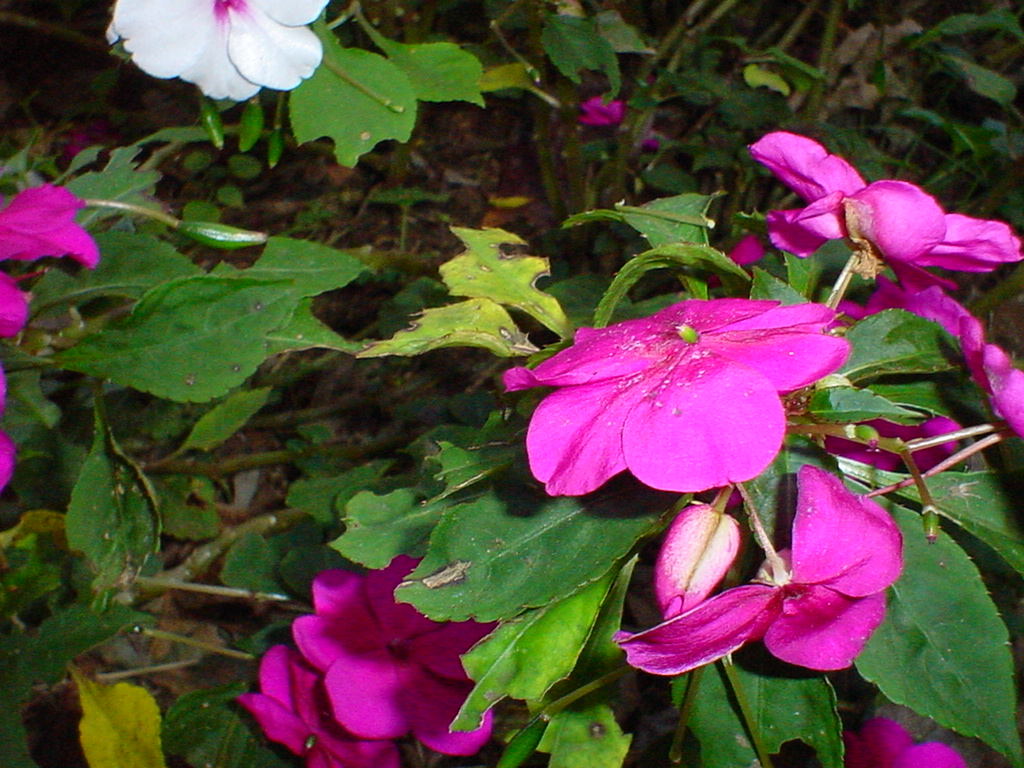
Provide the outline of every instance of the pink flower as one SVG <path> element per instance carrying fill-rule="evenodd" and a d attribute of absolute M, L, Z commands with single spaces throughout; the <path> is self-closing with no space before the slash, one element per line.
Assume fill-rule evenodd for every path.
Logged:
<path fill-rule="evenodd" d="M 619 125 L 624 119 L 626 108 L 625 101 L 614 99 L 606 102 L 602 97 L 596 96 L 583 101 L 580 105 L 580 114 L 577 119 L 580 124 L 598 127 Z"/>
<path fill-rule="evenodd" d="M 845 749 L 844 768 L 967 768 L 966 762 L 953 748 L 938 742 L 930 742 L 914 745 L 912 737 L 904 728 L 894 721 L 884 718 L 876 718 L 866 721 L 858 733 L 843 731 Z"/>
<path fill-rule="evenodd" d="M 944 213 L 936 200 L 914 184 L 888 179 L 867 184 L 853 167 L 812 139 L 786 132 L 772 132 L 750 146 L 751 155 L 810 204 L 803 209 L 769 212 L 767 219 L 771 239 L 777 247 L 806 258 L 829 239 L 847 238 L 886 261 L 905 282 L 922 288 L 938 280 L 920 268 L 932 267 L 975 272 L 989 271 L 1002 263 L 1022 260 L 1021 242 L 1005 223 Z"/>
<path fill-rule="evenodd" d="M 489 715 L 483 726 L 472 732 L 453 732 L 448 729 L 473 685 L 463 670 L 459 656 L 489 632 L 493 626 L 469 622 L 441 624 L 427 619 L 409 605 L 395 603 L 393 591 L 417 563 L 408 557 L 398 557 L 386 569 L 363 576 L 343 570 L 329 570 L 317 575 L 313 588 L 316 614 L 299 618 L 293 623 L 293 634 L 301 653 L 316 668 L 325 673 L 325 686 L 335 718 L 348 731 L 363 739 L 393 739 L 411 733 L 429 747 L 444 754 L 467 755 L 477 752 L 490 737 L 491 725 Z"/>
<path fill-rule="evenodd" d="M 527 446 L 531 470 L 552 495 L 578 495 L 590 492 L 626 468 L 644 484 L 660 490 L 694 492 L 754 478 L 774 459 L 784 436 L 787 418 L 779 395 L 805 387 L 838 369 L 848 356 L 848 342 L 821 332 L 834 319 L 834 311 L 820 305 L 779 306 L 777 302 L 738 299 L 686 300 L 645 319 L 631 320 L 600 329 L 580 328 L 573 345 L 532 369 L 514 368 L 505 373 L 504 383 L 510 391 L 536 386 L 559 387 L 539 404 L 528 427 Z"/>
<path fill-rule="evenodd" d="M 902 537 L 894 522 L 874 501 L 850 493 L 838 479 L 815 467 L 805 466 L 800 469 L 797 509 L 793 527 L 791 553 L 785 550 L 778 552 L 786 567 L 766 561 L 756 583 L 729 589 L 650 629 L 636 634 L 619 633 L 616 639 L 626 651 L 629 665 L 659 675 L 678 675 L 721 658 L 753 640 L 762 639 L 770 652 L 784 661 L 817 670 L 833 670 L 849 666 L 885 616 L 885 589 L 897 579 L 902 569 Z"/>
<path fill-rule="evenodd" d="M 0 259 L 34 260 L 42 257 L 67 255 L 90 268 L 95 267 L 99 259 L 99 250 L 90 235 L 79 225 L 74 222 L 74 215 L 85 204 L 65 189 L 48 185 L 25 189 L 14 196 L 6 207 L 0 210 Z"/>
<path fill-rule="evenodd" d="M 394 742 L 361 740 L 346 732 L 331 715 L 322 675 L 288 647 L 278 645 L 268 650 L 260 664 L 260 693 L 241 694 L 238 699 L 254 716 L 269 739 L 283 745 L 296 755 L 305 756 L 307 768 L 399 768 L 401 762 Z"/>
<path fill-rule="evenodd" d="M 745 266 L 758 261 L 764 256 L 766 251 L 758 237 L 752 234 L 748 234 L 737 243 L 728 254 L 728 257 L 737 264 L 741 266 Z"/>

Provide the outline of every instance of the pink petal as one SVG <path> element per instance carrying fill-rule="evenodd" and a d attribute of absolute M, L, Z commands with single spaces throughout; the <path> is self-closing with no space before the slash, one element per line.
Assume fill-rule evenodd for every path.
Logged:
<path fill-rule="evenodd" d="M 983 366 L 991 387 L 991 403 L 996 414 L 1003 418 L 1018 435 L 1024 436 L 1024 372 L 1014 367 L 1012 361 L 1000 347 L 990 344 L 984 347 L 983 356 Z"/>
<path fill-rule="evenodd" d="M 1021 242 L 1007 224 L 999 221 L 979 219 L 958 214 L 945 214 L 946 231 L 942 241 L 935 246 L 920 263 L 924 265 L 964 271 L 989 271 L 1003 263 L 1020 261 L 1024 256 L 1021 252 Z"/>
<path fill-rule="evenodd" d="M 461 683 L 440 680 L 427 673 L 419 673 L 402 694 L 402 706 L 409 720 L 414 736 L 435 751 L 450 755 L 473 755 L 491 738 L 492 718 L 489 711 L 481 728 L 471 731 L 451 731 L 450 726 L 473 686 L 470 682 Z"/>
<path fill-rule="evenodd" d="M 337 659 L 327 672 L 324 680 L 335 718 L 344 728 L 356 736 L 369 739 L 388 739 L 403 736 L 410 730 L 410 724 L 400 704 L 404 689 L 409 683 L 409 670 L 396 661 L 386 649 L 374 653 Z"/>
<path fill-rule="evenodd" d="M 416 636 L 407 642 L 406 649 L 409 658 L 419 665 L 440 677 L 456 681 L 464 681 L 468 679 L 463 667 L 460 656 L 465 653 L 492 630 L 495 625 L 472 622 L 451 622 L 443 624 L 436 623 L 431 631 Z"/>
<path fill-rule="evenodd" d="M 956 750 L 944 744 L 936 742 L 930 742 L 913 746 L 901 753 L 892 763 L 892 768 L 968 768 L 965 760 Z"/>
<path fill-rule="evenodd" d="M 14 443 L 6 433 L 0 431 L 0 491 L 6 486 L 12 477 L 15 465 L 16 447 Z"/>
<path fill-rule="evenodd" d="M 849 356 L 850 346 L 846 339 L 821 333 L 791 332 L 784 329 L 773 332 L 767 331 L 756 334 L 747 332 L 724 333 L 708 340 L 707 346 L 717 354 L 733 362 L 745 365 L 761 374 L 780 392 L 789 392 L 811 384 L 839 369 Z"/>
<path fill-rule="evenodd" d="M 831 154 L 818 142 L 803 136 L 781 131 L 770 133 L 748 148 L 754 159 L 766 167 L 778 178 L 806 201 L 812 202 L 832 192 L 840 192 L 846 195 L 852 194 L 865 186 L 865 182 L 855 168 L 842 158 Z"/>
<path fill-rule="evenodd" d="M 764 633 L 764 642 L 769 651 L 783 661 L 812 669 L 825 671 L 845 668 L 850 665 L 863 648 L 867 640 L 885 617 L 886 595 L 882 592 L 865 597 L 851 598 L 825 587 L 792 585 L 783 589 L 786 594 L 782 613 Z"/>
<path fill-rule="evenodd" d="M 317 680 L 316 675 L 304 665 L 296 654 L 284 645 L 270 647 L 261 660 L 259 675 L 261 694 L 242 694 L 237 700 L 251 712 L 269 739 L 287 746 L 293 753 L 301 755 L 307 738 L 312 732 L 312 728 L 300 718 L 297 708 L 297 699 L 310 694 Z"/>
<path fill-rule="evenodd" d="M 395 558 L 385 569 L 370 571 L 365 578 L 365 590 L 366 598 L 380 628 L 380 640 L 385 644 L 401 641 L 437 629 L 439 625 L 421 614 L 412 605 L 396 602 L 394 593 L 399 584 L 417 565 L 419 561 L 404 555 Z"/>
<path fill-rule="evenodd" d="M 823 245 L 826 240 L 845 238 L 843 202 L 844 198 L 841 192 L 833 192 L 811 203 L 803 209 L 784 211 L 772 211 L 767 214 L 766 220 L 771 240 L 777 247 L 801 257 L 807 257 Z"/>
<path fill-rule="evenodd" d="M 728 590 L 702 603 L 693 609 L 638 634 L 618 633 L 615 639 L 627 653 L 627 661 L 631 666 L 657 675 L 678 675 L 721 658 L 736 650 L 749 641 L 759 639 L 782 610 L 782 594 L 780 589 L 762 585 L 749 585 Z"/>
<path fill-rule="evenodd" d="M 293 623 L 292 632 L 299 649 L 308 661 L 322 671 L 326 671 L 337 658 L 373 652 L 386 646 L 387 641 L 365 597 L 363 576 L 339 569 L 331 569 L 318 575 L 313 585 L 314 601 L 318 613 L 297 618 Z M 353 626 L 360 629 L 356 632 L 352 631 Z"/>
<path fill-rule="evenodd" d="M 913 746 L 913 740 L 909 733 L 895 721 L 885 718 L 874 718 L 865 722 L 858 733 L 846 731 L 842 733 L 845 749 L 844 768 L 892 768 L 895 760 L 901 753 Z"/>
<path fill-rule="evenodd" d="M 29 309 L 27 297 L 14 280 L 5 273 L 0 273 L 0 336 L 12 337 L 20 333 L 28 319 Z"/>
<path fill-rule="evenodd" d="M 644 395 L 644 389 L 629 378 L 621 381 L 565 388 L 552 393 L 539 404 L 531 419 L 526 441 L 531 471 L 536 478 L 545 484 L 550 495 L 581 495 L 596 489 L 606 481 L 626 468 L 622 447 L 622 429 L 629 411 Z"/>
<path fill-rule="evenodd" d="M 697 492 L 756 477 L 772 460 L 781 446 L 785 428 L 785 417 L 776 389 L 768 379 L 752 369 L 709 353 L 698 351 L 664 371 L 658 379 L 651 377 L 620 430 L 622 451 L 628 468 L 642 483 L 659 490 Z"/>
<path fill-rule="evenodd" d="M 728 253 L 728 257 L 737 264 L 743 266 L 759 261 L 765 255 L 766 250 L 757 236 L 750 234 L 740 240 Z"/>
<path fill-rule="evenodd" d="M 792 579 L 795 584 L 822 584 L 851 597 L 859 597 L 883 590 L 897 579 L 902 569 L 902 537 L 892 518 L 874 501 L 851 493 L 834 475 L 806 464 L 798 473 L 798 502 L 793 528 L 792 559 Z"/>
<path fill-rule="evenodd" d="M 308 726 L 292 711 L 270 697 L 255 693 L 244 693 L 237 698 L 238 702 L 248 710 L 257 721 L 267 738 L 286 747 L 296 755 L 303 755 L 306 741 L 312 733 Z"/>
<path fill-rule="evenodd" d="M 649 318 L 653 327 L 649 335 L 655 337 L 663 335 L 672 341 L 673 346 L 680 347 L 679 327 L 685 325 L 690 326 L 702 335 L 721 330 L 726 327 L 756 318 L 779 306 L 779 302 L 773 301 L 725 298 L 710 300 L 689 300 L 678 303 L 664 309 Z"/>
<path fill-rule="evenodd" d="M 612 126 L 620 124 L 624 118 L 626 110 L 626 105 L 624 101 L 616 99 L 605 102 L 601 96 L 596 96 L 583 101 L 580 105 L 580 114 L 577 119 L 580 124 L 595 126 Z"/>
<path fill-rule="evenodd" d="M 704 600 L 722 579 L 732 564 L 739 550 L 740 540 L 739 527 L 735 519 L 714 509 L 708 505 L 701 504 L 687 507 L 678 514 L 669 527 L 660 548 L 655 568 L 654 590 L 659 604 L 666 618 L 685 612 Z"/>
<path fill-rule="evenodd" d="M 929 264 L 921 258 L 942 241 L 946 231 L 945 214 L 934 198 L 915 185 L 900 181 L 884 180 L 873 183 L 844 200 L 848 235 L 854 240 L 863 239 L 875 244 L 884 259 L 916 263 L 921 266 Z"/>
<path fill-rule="evenodd" d="M 85 204 L 65 189 L 48 185 L 23 190 L 15 196 L 7 207 L 0 211 L 0 258 L 31 260 L 47 256 L 70 256 L 91 269 L 99 262 L 99 251 L 94 241 L 82 227 L 74 222 L 74 215 Z"/>

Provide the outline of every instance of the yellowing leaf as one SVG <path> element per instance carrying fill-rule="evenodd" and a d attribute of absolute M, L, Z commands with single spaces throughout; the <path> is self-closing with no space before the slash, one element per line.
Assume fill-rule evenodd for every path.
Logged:
<path fill-rule="evenodd" d="M 161 721 L 159 709 L 153 697 L 143 688 L 124 682 L 109 686 L 97 683 L 72 668 L 72 676 L 77 686 L 83 712 L 79 728 L 81 744 L 90 768 L 166 768 L 160 740 Z"/>

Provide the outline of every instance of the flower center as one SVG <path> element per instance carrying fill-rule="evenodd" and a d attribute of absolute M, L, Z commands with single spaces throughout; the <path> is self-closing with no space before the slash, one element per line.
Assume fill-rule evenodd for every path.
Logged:
<path fill-rule="evenodd" d="M 692 344 L 696 343 L 699 339 L 699 334 L 696 329 L 686 324 L 684 324 L 677 327 L 677 332 L 680 338 L 686 342 Z"/>
<path fill-rule="evenodd" d="M 396 639 L 388 642 L 387 647 L 392 656 L 401 661 L 407 660 L 409 657 L 409 650 L 407 641 L 403 639 Z"/>
<path fill-rule="evenodd" d="M 214 13 L 216 20 L 221 21 L 227 19 L 232 11 L 243 11 L 247 5 L 247 0 L 214 0 Z"/>

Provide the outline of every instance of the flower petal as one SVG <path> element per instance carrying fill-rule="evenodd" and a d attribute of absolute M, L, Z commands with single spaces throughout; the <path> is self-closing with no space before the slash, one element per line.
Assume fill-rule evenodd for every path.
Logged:
<path fill-rule="evenodd" d="M 84 206 L 84 202 L 63 188 L 49 185 L 24 189 L 12 199 L 7 207 L 0 211 L 0 259 L 8 258 L 30 260 L 48 256 L 70 256 L 89 268 L 95 267 L 99 259 L 99 250 L 92 238 L 74 219 L 76 212 Z"/>
<path fill-rule="evenodd" d="M 386 739 L 397 738 L 408 733 L 411 725 L 400 703 L 403 691 L 409 682 L 409 670 L 396 662 L 386 649 L 367 654 L 339 657 L 327 671 L 324 681 L 335 717 L 344 728 L 356 736 L 369 739 Z M 357 624 L 348 631 L 358 631 Z"/>
<path fill-rule="evenodd" d="M 414 569 L 419 561 L 404 555 L 394 558 L 388 566 L 381 570 L 370 570 L 363 580 L 366 598 L 371 611 L 376 618 L 374 623 L 380 627 L 379 641 L 384 644 L 405 640 L 420 634 L 435 630 L 440 625 L 421 614 L 411 604 L 395 602 L 394 592 L 403 579 Z"/>
<path fill-rule="evenodd" d="M 310 76 L 319 64 L 322 56 L 322 46 L 318 37 L 306 26 L 284 26 L 270 18 L 259 8 L 250 6 L 246 11 L 232 12 L 232 22 L 227 41 L 227 52 L 231 62 L 246 81 L 278 90 L 289 90 L 294 88 L 304 79 Z"/>
<path fill-rule="evenodd" d="M 0 273 L 0 336 L 11 337 L 16 336 L 23 329 L 28 318 L 29 310 L 27 297 L 14 280 L 5 273 Z"/>
<path fill-rule="evenodd" d="M 792 581 L 801 584 L 824 584 L 848 597 L 860 597 L 884 590 L 897 579 L 902 569 L 902 538 L 898 528 L 890 516 L 872 500 L 853 494 L 834 475 L 807 464 L 799 470 L 797 510 L 793 526 L 792 559 Z"/>
<path fill-rule="evenodd" d="M 1021 252 L 1021 241 L 1005 223 L 999 221 L 979 219 L 958 214 L 945 214 L 946 231 L 943 239 L 918 264 L 971 272 L 988 271 L 1003 263 L 1020 261 L 1024 256 Z"/>
<path fill-rule="evenodd" d="M 275 21 L 285 26 L 296 26 L 309 24 L 315 21 L 327 4 L 328 0 L 247 0 L 250 4 L 259 8 Z"/>
<path fill-rule="evenodd" d="M 783 605 L 783 614 L 776 619 L 764 634 L 764 642 L 769 651 L 783 661 L 812 669 L 825 671 L 847 668 L 860 652 L 867 640 L 885 617 L 886 597 L 884 591 L 864 597 L 850 598 L 826 587 L 794 585 L 785 589 L 786 595 Z"/>
<path fill-rule="evenodd" d="M 1007 421 L 1011 428 L 1020 436 L 1024 436 L 1024 371 L 1016 368 L 1006 353 L 998 345 L 989 344 L 984 346 L 983 357 L 983 367 L 991 387 L 991 403 L 996 414 Z"/>
<path fill-rule="evenodd" d="M 710 353 L 698 352 L 662 372 L 659 380 L 652 379 L 629 412 L 621 431 L 621 443 L 626 465 L 641 482 L 658 490 L 696 492 L 754 478 L 772 461 L 781 446 L 785 428 L 785 416 L 776 389 L 770 381 L 754 370 Z"/>
<path fill-rule="evenodd" d="M 409 658 L 438 677 L 456 681 L 464 681 L 468 679 L 463 667 L 460 656 L 465 653 L 494 628 L 494 624 L 488 624 L 473 622 L 449 622 L 447 623 L 434 623 L 434 627 L 431 631 L 420 634 L 408 641 L 407 650 Z"/>
<path fill-rule="evenodd" d="M 666 618 L 685 612 L 704 600 L 722 579 L 734 561 L 739 549 L 740 535 L 738 523 L 729 515 L 720 512 L 705 504 L 688 506 L 678 514 L 669 527 L 660 548 L 655 568 L 654 588 L 657 600 Z"/>
<path fill-rule="evenodd" d="M 901 181 L 884 180 L 873 183 L 844 200 L 847 232 L 853 240 L 864 239 L 875 245 L 884 259 L 913 262 L 920 266 L 929 265 L 928 259 L 921 259 L 943 240 L 946 231 L 945 214 L 935 199 L 917 186 Z"/>
<path fill-rule="evenodd" d="M 402 705 L 412 726 L 413 735 L 433 750 L 447 755 L 473 755 L 491 738 L 492 718 L 489 711 L 481 727 L 472 731 L 451 731 L 450 726 L 473 686 L 470 682 L 461 683 L 440 680 L 427 673 L 421 673 L 411 680 L 409 685 L 402 693 Z"/>
<path fill-rule="evenodd" d="M 865 186 L 865 182 L 855 168 L 842 158 L 831 154 L 819 143 L 809 138 L 792 133 L 779 131 L 770 133 L 749 147 L 752 157 L 766 167 L 778 178 L 806 201 L 812 202 L 832 192 L 841 192 L 845 195 L 852 194 Z"/>
<path fill-rule="evenodd" d="M 337 658 L 373 652 L 386 646 L 387 641 L 365 596 L 364 577 L 341 569 L 333 569 L 319 573 L 313 584 L 314 604 L 318 613 L 297 618 L 293 623 L 292 632 L 299 649 L 308 661 L 322 671 L 326 671 Z M 351 631 L 351 627 L 360 627 L 358 632 Z"/>
<path fill-rule="evenodd" d="M 298 655 L 284 645 L 270 647 L 261 660 L 259 674 L 261 694 L 242 694 L 237 700 L 252 713 L 269 739 L 284 745 L 295 754 L 302 755 L 306 740 L 312 732 L 311 725 L 303 721 L 298 714 L 298 702 L 301 698 L 310 696 L 317 681 L 317 675 L 303 663 Z"/>
<path fill-rule="evenodd" d="M 767 379 L 778 392 L 790 392 L 811 384 L 839 369 L 849 356 L 850 345 L 845 339 L 823 333 L 790 332 L 783 329 L 777 331 L 724 333 L 708 340 L 707 346 L 722 357 L 756 371 Z"/>
<path fill-rule="evenodd" d="M 903 752 L 913 746 L 913 740 L 909 733 L 895 721 L 885 718 L 874 718 L 864 723 L 858 733 L 844 731 L 842 735 L 845 747 L 844 768 L 891 768 L 896 758 Z"/>
<path fill-rule="evenodd" d="M 117 0 L 107 37 L 121 38 L 125 49 L 130 53 L 135 64 L 152 76 L 160 78 L 175 77 L 198 62 L 207 48 L 214 43 L 219 34 L 213 3 L 208 0 L 180 0 L 172 3 L 150 0 Z"/>
<path fill-rule="evenodd" d="M 939 742 L 928 742 L 911 747 L 899 754 L 892 763 L 892 768 L 968 768 L 966 761 L 955 749 Z"/>
<path fill-rule="evenodd" d="M 689 611 L 642 632 L 631 635 L 620 631 L 615 638 L 627 653 L 627 661 L 631 666 L 657 675 L 678 675 L 721 658 L 736 650 L 749 641 L 759 639 L 782 610 L 782 595 L 779 589 L 762 585 L 748 585 L 725 591 Z"/>

